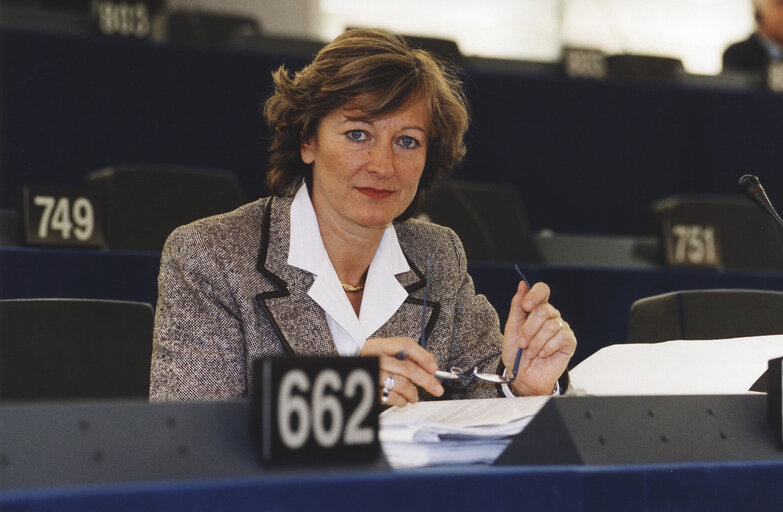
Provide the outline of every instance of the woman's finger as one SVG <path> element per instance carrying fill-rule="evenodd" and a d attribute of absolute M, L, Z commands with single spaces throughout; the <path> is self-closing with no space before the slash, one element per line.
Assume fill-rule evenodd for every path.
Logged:
<path fill-rule="evenodd" d="M 418 400 L 418 390 L 414 384 L 407 378 L 401 375 L 397 375 L 385 372 L 382 372 L 382 382 L 381 384 L 382 396 L 384 387 L 389 390 L 389 396 L 393 392 L 403 399 L 405 403 L 416 403 Z M 389 377 L 392 377 L 393 386 L 390 388 L 387 387 Z"/>
<path fill-rule="evenodd" d="M 528 358 L 531 359 L 537 356 L 539 352 L 546 342 L 567 326 L 560 316 L 557 310 L 550 306 L 548 307 L 541 307 L 536 310 L 536 314 L 531 315 L 523 330 L 523 336 L 527 343 L 526 349 L 528 353 Z"/>
<path fill-rule="evenodd" d="M 412 361 L 400 361 L 395 358 L 384 357 L 381 362 L 381 369 L 395 375 L 400 375 L 404 377 L 408 380 L 421 387 L 434 396 L 440 396 L 444 391 L 438 379 L 431 373 Z"/>
<path fill-rule="evenodd" d="M 441 384 L 433 375 L 438 368 L 433 355 L 426 351 L 410 338 L 390 338 L 382 339 L 378 338 L 367 341 L 361 353 L 363 355 L 376 355 L 379 359 L 382 376 L 380 384 L 387 374 L 405 377 L 405 384 L 399 394 L 413 398 L 419 396 L 415 386 L 419 386 L 434 396 L 439 396 L 443 394 L 444 390 Z"/>
<path fill-rule="evenodd" d="M 548 302 L 551 292 L 549 287 L 546 283 L 540 282 L 536 282 L 525 295 L 522 305 L 523 309 L 528 312 L 533 311 L 537 306 Z"/>
<path fill-rule="evenodd" d="M 562 352 L 572 354 L 576 346 L 576 339 L 574 334 L 567 323 L 558 320 L 563 327 L 558 328 L 556 327 L 552 328 L 548 327 L 554 322 L 549 322 L 547 326 L 541 330 L 538 336 L 531 342 L 529 352 L 529 359 L 540 358 L 545 359 L 558 352 Z"/>
<path fill-rule="evenodd" d="M 375 338 L 367 340 L 359 355 L 374 355 L 379 357 L 386 356 L 393 357 L 398 360 L 412 361 L 430 373 L 437 371 L 437 364 L 433 355 L 420 346 L 418 343 L 409 338 Z M 404 352 L 405 358 L 401 357 Z"/>

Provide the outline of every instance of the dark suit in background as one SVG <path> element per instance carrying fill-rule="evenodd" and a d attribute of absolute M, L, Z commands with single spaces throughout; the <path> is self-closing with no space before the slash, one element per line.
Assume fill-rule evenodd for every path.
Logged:
<path fill-rule="evenodd" d="M 769 53 L 762 43 L 757 34 L 753 34 L 745 40 L 731 45 L 726 49 L 723 55 L 723 70 L 734 70 L 750 72 L 764 72 L 772 59 Z"/>

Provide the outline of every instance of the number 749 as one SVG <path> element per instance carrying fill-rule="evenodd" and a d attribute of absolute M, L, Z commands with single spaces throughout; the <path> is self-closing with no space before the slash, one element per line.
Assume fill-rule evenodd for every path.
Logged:
<path fill-rule="evenodd" d="M 59 231 L 62 239 L 70 239 L 72 231 L 77 240 L 86 241 L 92 236 L 94 228 L 94 215 L 93 206 L 89 199 L 82 197 L 75 198 L 71 207 L 69 198 L 65 197 L 58 198 L 51 196 L 36 195 L 33 199 L 34 206 L 44 207 L 38 227 L 38 237 L 45 240 L 49 235 L 49 230 Z"/>

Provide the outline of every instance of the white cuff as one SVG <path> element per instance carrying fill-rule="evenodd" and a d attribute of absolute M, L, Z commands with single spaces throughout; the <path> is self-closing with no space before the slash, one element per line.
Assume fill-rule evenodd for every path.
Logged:
<path fill-rule="evenodd" d="M 500 385 L 503 393 L 505 397 L 511 398 L 518 397 L 513 392 L 510 387 L 507 383 L 503 383 Z M 561 389 L 558 381 L 556 381 L 552 395 L 554 396 L 560 394 Z M 504 368 L 503 377 L 507 377 L 507 372 Z"/>

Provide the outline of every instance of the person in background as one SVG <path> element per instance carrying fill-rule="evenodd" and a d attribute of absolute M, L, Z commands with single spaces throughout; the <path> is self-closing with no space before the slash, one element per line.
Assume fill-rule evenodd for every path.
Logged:
<path fill-rule="evenodd" d="M 745 40 L 731 45 L 725 51 L 723 55 L 723 70 L 736 70 L 748 72 L 765 72 L 771 60 L 783 60 L 783 0 L 753 0 L 754 15 L 756 22 L 756 31 Z"/>
<path fill-rule="evenodd" d="M 253 360 L 266 356 L 378 356 L 380 365 L 379 398 L 383 403 L 400 406 L 432 397 L 467 398 L 550 394 L 567 389 L 567 365 L 576 348 L 575 334 L 550 302 L 547 284 L 520 281 L 502 334 L 497 314 L 484 296 L 476 294 L 460 240 L 451 229 L 411 218 L 430 188 L 463 157 L 468 118 L 467 104 L 457 74 L 423 50 L 411 48 L 403 38 L 384 31 L 356 29 L 345 32 L 321 50 L 310 65 L 292 75 L 283 66 L 273 73 L 275 92 L 266 102 L 264 113 L 273 135 L 266 184 L 272 195 L 225 214 L 196 221 L 176 229 L 167 240 L 162 255 L 154 333 L 150 400 L 201 400 L 237 398 L 249 392 Z M 512 382 L 499 384 L 472 377 L 474 370 L 488 375 L 517 376 Z M 465 379 L 440 380 L 436 371 L 463 368 Z"/>

